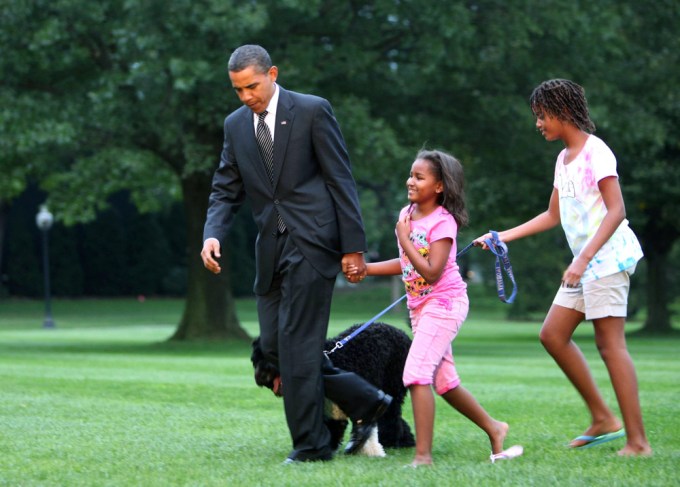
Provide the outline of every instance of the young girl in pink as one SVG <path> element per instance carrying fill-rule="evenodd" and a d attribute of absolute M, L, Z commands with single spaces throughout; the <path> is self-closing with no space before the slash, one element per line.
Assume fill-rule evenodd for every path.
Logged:
<path fill-rule="evenodd" d="M 554 79 L 542 83 L 533 91 L 530 101 L 536 120 L 536 127 L 547 141 L 561 140 L 566 146 L 557 157 L 552 193 L 547 211 L 516 227 L 499 233 L 501 240 L 507 242 L 550 229 L 561 223 L 574 257 L 562 276 L 561 284 L 540 332 L 540 340 L 582 397 L 590 413 L 591 423 L 584 433 L 571 441 L 571 448 L 586 448 L 627 436 L 625 445 L 618 455 L 649 455 L 652 451 L 645 434 L 639 400 L 635 369 L 627 349 L 624 330 L 630 277 L 643 254 L 639 244 L 625 217 L 625 207 L 618 180 L 615 156 L 606 144 L 592 133 L 596 129 L 590 118 L 583 88 L 570 80 Z M 625 428 L 604 401 L 592 377 L 582 352 L 572 339 L 573 332 L 584 319 L 593 321 L 597 347 L 606 366 L 617 397 Z M 475 240 L 475 244 L 485 248 L 484 239 L 489 238 L 488 234 Z"/>
<path fill-rule="evenodd" d="M 414 161 L 406 184 L 410 205 L 402 209 L 396 227 L 399 257 L 391 260 L 367 264 L 367 275 L 401 275 L 405 285 L 414 339 L 404 369 L 403 380 L 411 395 L 416 433 L 416 452 L 410 467 L 433 464 L 432 451 L 435 406 L 432 388 L 452 406 L 482 429 L 488 435 L 491 445 L 491 461 L 513 458 L 522 454 L 522 447 L 516 445 L 504 451 L 503 444 L 509 428 L 508 424 L 492 418 L 462 385 L 455 367 L 451 345 L 467 315 L 469 305 L 465 283 L 460 274 L 456 259 L 456 239 L 458 228 L 466 224 L 468 219 L 464 198 L 462 165 L 454 157 L 439 151 L 421 151 Z M 364 278 L 354 268 L 348 268 L 347 278 L 354 283 Z"/>

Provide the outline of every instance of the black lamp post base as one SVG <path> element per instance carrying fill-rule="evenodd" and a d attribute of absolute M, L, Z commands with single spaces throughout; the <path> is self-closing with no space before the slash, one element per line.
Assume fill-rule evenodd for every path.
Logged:
<path fill-rule="evenodd" d="M 53 317 L 46 317 L 43 324 L 43 328 L 54 328 L 55 326 L 55 324 L 52 318 Z"/>

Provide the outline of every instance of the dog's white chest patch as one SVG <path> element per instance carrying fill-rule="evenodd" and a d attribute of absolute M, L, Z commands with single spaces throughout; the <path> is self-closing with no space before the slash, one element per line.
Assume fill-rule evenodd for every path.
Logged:
<path fill-rule="evenodd" d="M 358 452 L 360 454 L 371 457 L 385 457 L 386 453 L 379 441 L 378 428 L 376 425 L 371 431 L 369 438 L 364 445 Z M 347 415 L 334 403 L 327 401 L 326 407 L 327 413 L 331 418 L 338 420 L 344 420 L 348 419 Z"/>

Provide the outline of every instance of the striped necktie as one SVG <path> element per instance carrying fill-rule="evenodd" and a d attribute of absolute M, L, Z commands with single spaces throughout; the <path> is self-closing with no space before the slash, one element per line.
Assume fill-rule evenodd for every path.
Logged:
<path fill-rule="evenodd" d="M 269 129 L 265 122 L 265 118 L 268 113 L 265 109 L 262 113 L 258 114 L 258 123 L 256 133 L 256 137 L 258 144 L 258 148 L 268 174 L 271 183 L 273 186 L 274 177 L 273 154 L 273 140 Z M 279 232 L 282 233 L 285 231 L 286 227 L 277 209 L 277 227 Z"/>
<path fill-rule="evenodd" d="M 273 140 L 269 129 L 265 122 L 265 118 L 268 113 L 266 110 L 258 115 L 259 119 L 256 134 L 259 151 L 266 168 L 271 183 L 273 184 Z"/>

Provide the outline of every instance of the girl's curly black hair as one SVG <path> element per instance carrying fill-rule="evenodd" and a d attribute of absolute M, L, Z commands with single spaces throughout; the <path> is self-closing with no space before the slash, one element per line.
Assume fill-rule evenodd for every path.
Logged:
<path fill-rule="evenodd" d="M 590 117 L 584 88 L 570 80 L 562 79 L 551 79 L 543 82 L 534 89 L 530 97 L 530 104 L 532 111 L 536 117 L 541 117 L 547 114 L 560 120 L 571 123 L 586 133 L 594 133 L 596 128 Z"/>

